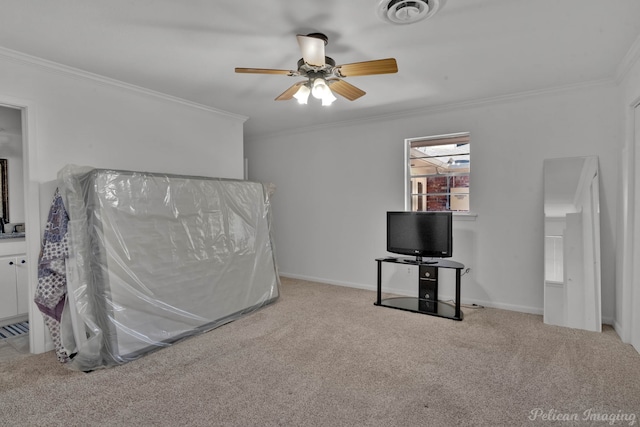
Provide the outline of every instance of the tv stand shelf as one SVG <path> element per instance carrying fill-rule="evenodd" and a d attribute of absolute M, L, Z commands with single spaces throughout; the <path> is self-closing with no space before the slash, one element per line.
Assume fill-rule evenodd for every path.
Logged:
<path fill-rule="evenodd" d="M 388 257 L 376 259 L 377 265 L 377 299 L 374 305 L 414 312 L 456 320 L 463 320 L 463 315 L 460 305 L 461 272 L 464 268 L 463 264 L 449 260 L 419 260 L 408 258 L 399 258 Z M 388 263 L 417 265 L 419 270 L 418 287 L 418 297 L 397 297 L 382 299 L 382 291 L 381 276 L 383 263 Z M 445 303 L 437 300 L 438 276 L 437 272 L 439 268 L 456 269 L 456 281 L 455 300 L 453 304 Z"/>

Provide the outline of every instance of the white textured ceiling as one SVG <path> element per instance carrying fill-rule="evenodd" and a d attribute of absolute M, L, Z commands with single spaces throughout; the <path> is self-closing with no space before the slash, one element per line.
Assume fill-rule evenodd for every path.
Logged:
<path fill-rule="evenodd" d="M 244 130 L 247 137 L 299 128 L 512 94 L 611 79 L 640 33 L 640 0 L 448 0 L 435 16 L 415 24 L 400 26 L 381 22 L 375 12 L 379 0 L 307 0 L 275 1 L 253 0 L 95 0 L 0 0 L 0 46 L 247 117 Z M 341 97 L 330 107 L 321 107 L 318 102 L 302 107 L 292 100 L 275 102 L 274 98 L 295 82 L 297 78 L 278 75 L 234 74 L 234 67 L 295 69 L 300 55 L 295 35 L 321 31 L 330 37 L 325 52 L 339 64 L 391 57 L 398 59 L 398 74 L 353 77 L 346 80 L 368 93 L 353 103 Z"/>

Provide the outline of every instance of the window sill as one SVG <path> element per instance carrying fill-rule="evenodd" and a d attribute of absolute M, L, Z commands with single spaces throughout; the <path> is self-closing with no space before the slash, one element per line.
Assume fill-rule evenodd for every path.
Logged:
<path fill-rule="evenodd" d="M 477 214 L 472 212 L 453 212 L 453 217 L 454 221 L 475 221 L 477 217 Z"/>
<path fill-rule="evenodd" d="M 551 280 L 545 280 L 545 284 L 548 285 L 555 287 L 562 287 L 564 286 L 564 282 Z"/>

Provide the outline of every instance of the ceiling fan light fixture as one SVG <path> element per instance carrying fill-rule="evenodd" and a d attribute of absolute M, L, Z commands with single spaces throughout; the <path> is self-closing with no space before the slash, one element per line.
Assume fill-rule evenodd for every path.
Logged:
<path fill-rule="evenodd" d="M 331 90 L 327 87 L 327 89 L 324 94 L 322 98 L 322 106 L 329 106 L 337 99 L 333 94 Z"/>
<path fill-rule="evenodd" d="M 293 96 L 297 101 L 300 104 L 307 104 L 310 93 L 311 92 L 309 88 L 306 84 L 303 84 Z"/>
<path fill-rule="evenodd" d="M 389 58 L 342 64 L 337 66 L 332 58 L 322 55 L 322 61 L 319 54 L 317 60 L 310 58 L 319 53 L 324 54 L 324 47 L 329 40 L 323 33 L 311 33 L 307 35 L 296 35 L 304 58 L 299 60 L 297 70 L 261 68 L 249 68 L 235 67 L 235 73 L 264 74 L 277 74 L 292 77 L 299 77 L 307 79 L 293 84 L 275 98 L 275 101 L 285 101 L 295 98 L 299 104 L 308 104 L 309 94 L 322 101 L 323 106 L 331 105 L 336 99 L 335 93 L 350 101 L 354 101 L 367 93 L 342 79 L 348 77 L 396 73 L 398 69 L 395 58 Z M 446 1 L 444 0 L 429 0 L 433 1 Z"/>
<path fill-rule="evenodd" d="M 327 91 L 330 92 L 330 90 L 328 86 L 323 78 L 316 78 L 313 83 L 313 87 L 311 90 L 311 94 L 317 99 L 323 99 Z"/>
<path fill-rule="evenodd" d="M 327 38 L 324 34 L 318 33 L 312 33 L 307 35 L 298 35 L 297 38 L 303 57 L 304 62 L 312 66 L 325 66 L 325 46 L 327 43 Z"/>

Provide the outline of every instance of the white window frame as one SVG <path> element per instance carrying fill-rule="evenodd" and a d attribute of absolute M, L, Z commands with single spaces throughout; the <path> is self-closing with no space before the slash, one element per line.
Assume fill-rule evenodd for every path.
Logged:
<path fill-rule="evenodd" d="M 404 173 L 405 175 L 404 190 L 405 210 L 410 211 L 412 210 L 412 205 L 411 168 L 411 148 L 413 142 L 447 139 L 451 138 L 470 137 L 470 132 L 457 132 L 459 133 L 444 134 L 438 135 L 408 138 L 404 140 Z M 470 201 L 469 211 L 452 211 L 455 217 L 462 219 L 466 217 L 473 219 L 477 216 L 472 211 L 472 205 L 471 188 L 472 176 L 470 170 L 469 175 L 469 181 L 470 185 L 469 190 L 469 203 Z"/>

